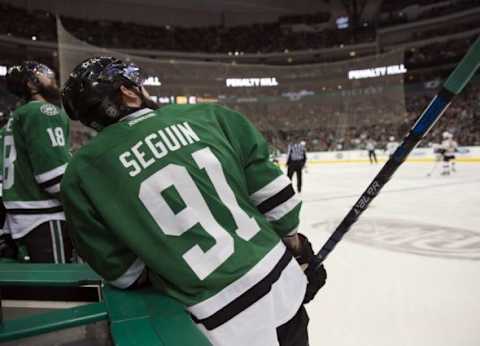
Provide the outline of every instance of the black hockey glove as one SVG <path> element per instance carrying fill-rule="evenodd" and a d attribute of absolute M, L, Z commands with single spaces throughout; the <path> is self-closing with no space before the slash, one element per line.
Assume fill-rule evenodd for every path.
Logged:
<path fill-rule="evenodd" d="M 325 285 L 327 277 L 326 271 L 323 265 L 318 266 L 319 260 L 315 255 L 311 244 L 308 240 L 304 235 L 299 233 L 298 235 L 300 239 L 301 245 L 301 249 L 295 257 L 298 262 L 304 270 L 306 277 L 307 275 L 308 282 L 303 304 L 308 304 L 315 296 L 320 289 Z"/>

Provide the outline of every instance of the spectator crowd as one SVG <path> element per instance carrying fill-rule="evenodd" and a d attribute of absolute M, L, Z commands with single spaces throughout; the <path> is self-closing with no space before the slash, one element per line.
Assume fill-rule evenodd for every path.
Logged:
<path fill-rule="evenodd" d="M 277 107 L 270 113 L 257 113 L 247 110 L 243 110 L 274 145 L 284 151 L 289 143 L 303 140 L 308 143 L 309 150 L 320 151 L 364 149 L 368 138 L 377 142 L 379 148 L 385 147 L 390 135 L 400 140 L 406 135 L 416 119 L 430 102 L 434 94 L 416 93 L 410 93 L 406 95 L 405 107 L 378 107 L 374 109 L 369 107 L 358 107 L 347 113 L 337 110 L 333 107 L 324 107 L 320 104 L 295 103 L 289 106 L 282 105 Z M 455 99 L 442 117 L 425 139 L 419 145 L 425 147 L 441 142 L 442 132 L 447 131 L 453 134 L 460 146 L 480 146 L 480 84 L 475 84 L 467 89 Z"/>
<path fill-rule="evenodd" d="M 219 26 L 192 28 L 165 26 L 154 27 L 130 23 L 108 21 L 90 22 L 84 19 L 62 18 L 62 23 L 68 31 L 81 40 L 100 47 L 150 49 L 189 52 L 218 53 L 236 52 L 247 53 L 263 53 L 322 48 L 371 41 L 375 39 L 374 25 L 365 25 L 355 31 L 351 29 L 341 30 L 324 28 L 317 31 L 296 31 L 292 28 L 297 24 L 315 25 L 328 23 L 331 13 L 315 13 L 307 15 L 286 16 L 275 22 L 231 27 Z M 306 140 L 310 150 L 329 150 L 363 148 L 368 138 L 373 139 L 381 145 L 386 143 L 390 136 L 403 137 L 415 118 L 428 103 L 431 95 L 419 93 L 408 93 L 405 97 L 405 105 L 386 106 L 378 103 L 346 106 L 307 101 L 275 102 L 279 95 L 271 95 L 270 102 L 249 103 L 223 102 L 247 115 L 275 146 L 285 151 L 287 143 L 297 140 Z M 476 86 L 468 89 L 462 96 L 458 97 L 429 136 L 421 145 L 440 140 L 440 134 L 447 129 L 455 135 L 460 145 L 480 145 L 480 88 Z M 0 12 L 6 14 L 0 22 L 0 34 L 45 41 L 55 41 L 57 37 L 56 17 L 42 10 L 27 10 L 0 3 Z M 433 65 L 445 64 L 449 66 L 458 61 L 478 35 L 477 33 L 445 41 L 432 42 L 406 51 L 405 64 L 408 69 L 427 69 Z M 446 14 L 478 6 L 478 0 L 444 1 L 442 6 L 436 6 L 437 1 L 427 0 L 407 1 L 383 1 L 381 12 L 391 14 L 391 23 L 395 22 L 395 17 L 408 5 L 432 6 L 431 10 L 421 12 L 421 17 Z M 420 31 L 412 34 L 412 40 L 420 40 L 477 29 L 475 23 L 464 24 Z M 14 101 L 4 92 L 0 81 L 0 113 L 7 114 L 14 106 Z M 92 136 L 91 132 L 78 129 L 72 135 L 74 149 L 86 143 Z M 424 71 L 426 78 L 433 78 L 442 76 L 430 76 Z M 344 96 L 342 103 L 347 102 L 349 96 Z"/>

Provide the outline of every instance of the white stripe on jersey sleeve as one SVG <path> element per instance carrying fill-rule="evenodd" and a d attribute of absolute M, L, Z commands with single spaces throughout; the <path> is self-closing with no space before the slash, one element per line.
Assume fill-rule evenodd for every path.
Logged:
<path fill-rule="evenodd" d="M 286 236 L 286 237 L 290 237 L 298 233 L 298 227 L 295 227 L 294 229 L 289 232 Z"/>
<path fill-rule="evenodd" d="M 286 175 L 280 175 L 275 179 L 265 186 L 251 195 L 250 194 L 250 198 L 256 207 L 264 201 L 275 195 L 281 191 L 286 187 L 291 184 L 291 182 Z"/>
<path fill-rule="evenodd" d="M 50 180 L 64 174 L 65 170 L 66 170 L 67 164 L 66 164 L 59 166 L 51 170 L 35 176 L 36 181 L 40 184 Z"/>
<path fill-rule="evenodd" d="M 280 219 L 287 214 L 292 210 L 299 204 L 301 203 L 301 200 L 296 196 L 298 195 L 293 196 L 283 203 L 277 206 L 264 214 L 267 220 L 270 221 L 275 221 Z"/>
<path fill-rule="evenodd" d="M 5 208 L 8 209 L 40 209 L 54 207 L 61 206 L 61 204 L 59 200 L 55 199 L 49 199 L 51 200 L 31 201 L 4 201 Z"/>
<path fill-rule="evenodd" d="M 121 276 L 114 280 L 108 282 L 114 286 L 123 289 L 127 288 L 133 284 L 141 275 L 145 267 L 145 265 L 138 257 L 127 270 Z"/>
<path fill-rule="evenodd" d="M 44 189 L 51 194 L 59 193 L 60 191 L 60 183 L 58 183 L 54 185 L 46 188 Z"/>

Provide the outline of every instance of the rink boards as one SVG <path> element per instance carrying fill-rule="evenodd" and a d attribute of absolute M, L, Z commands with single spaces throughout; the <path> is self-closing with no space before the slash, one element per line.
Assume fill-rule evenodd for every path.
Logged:
<path fill-rule="evenodd" d="M 350 150 L 346 151 L 311 152 L 307 152 L 308 164 L 345 163 L 369 163 L 368 153 L 367 150 Z M 438 159 L 438 156 L 433 152 L 433 148 L 416 148 L 411 153 L 407 159 L 408 162 L 430 163 Z M 459 147 L 458 151 L 455 155 L 458 162 L 465 162 L 480 163 L 480 147 L 477 146 L 473 147 Z M 379 162 L 385 162 L 388 158 L 388 153 L 380 149 L 376 149 L 376 155 Z M 282 154 L 280 158 L 280 163 L 285 163 L 286 159 L 286 154 Z"/>

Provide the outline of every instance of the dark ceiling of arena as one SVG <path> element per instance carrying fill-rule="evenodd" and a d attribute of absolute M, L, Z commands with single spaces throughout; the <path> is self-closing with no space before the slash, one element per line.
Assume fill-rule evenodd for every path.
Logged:
<path fill-rule="evenodd" d="M 296 14 L 309 14 L 322 11 L 330 12 L 330 0 L 200 0 L 83 0 L 79 1 L 67 0 L 0 0 L 0 2 L 8 3 L 14 6 L 32 9 L 42 9 L 63 15 L 88 18 L 92 19 L 127 20 L 138 22 L 150 22 L 154 25 L 155 18 L 163 24 L 183 25 L 187 26 L 217 24 L 224 23 L 228 25 L 246 24 L 250 22 L 274 21 L 280 16 Z"/>

